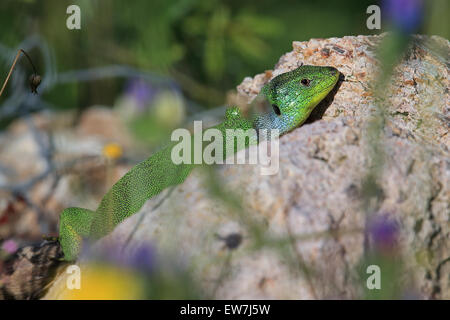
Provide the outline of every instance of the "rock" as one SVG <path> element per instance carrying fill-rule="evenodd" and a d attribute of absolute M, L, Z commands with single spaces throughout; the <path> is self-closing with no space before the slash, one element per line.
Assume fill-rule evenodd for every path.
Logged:
<path fill-rule="evenodd" d="M 44 241 L 43 243 L 32 246 L 26 246 L 20 249 L 12 256 L 4 262 L 0 262 L 0 272 L 0 300 L 7 299 L 19 299 L 26 300 L 39 298 L 46 289 L 50 282 L 58 272 L 58 269 L 62 269 L 66 264 L 60 262 L 63 256 L 59 243 L 56 241 Z"/>
<path fill-rule="evenodd" d="M 308 123 L 280 138 L 279 174 L 263 177 L 259 165 L 226 165 L 219 167 L 214 178 L 197 169 L 184 183 L 148 201 L 139 212 L 122 223 L 109 235 L 96 244 L 100 248 L 111 242 L 121 243 L 130 250 L 148 242 L 157 245 L 161 251 L 176 254 L 190 266 L 206 293 L 216 299 L 284 299 L 363 298 L 366 288 L 365 258 L 379 245 L 391 261 L 402 266 L 402 272 L 396 279 L 401 285 L 400 297 L 405 297 L 412 292 L 424 298 L 450 299 L 450 218 L 449 96 L 448 57 L 443 58 L 430 49 L 434 44 L 450 50 L 448 41 L 442 38 L 417 36 L 414 46 L 407 58 L 396 68 L 394 78 L 386 96 L 389 101 L 381 144 L 385 160 L 372 181 L 369 170 L 374 167 L 370 151 L 373 138 L 368 128 L 376 109 L 369 83 L 375 79 L 378 63 L 373 52 L 383 36 L 359 36 L 294 42 L 293 51 L 283 55 L 273 71 L 245 79 L 238 88 L 239 94 L 251 101 L 263 84 L 278 74 L 291 70 L 301 63 L 334 66 L 350 80 L 342 82 L 336 91 L 317 108 Z M 367 226 L 378 217 L 386 219 L 376 233 L 371 233 Z M 220 197 L 215 196 L 207 181 L 220 182 Z M 58 298 L 58 290 L 51 288 L 46 298 Z M 235 196 L 239 197 L 241 205 L 236 205 Z M 377 235 L 381 235 L 381 244 L 377 244 Z"/>
<path fill-rule="evenodd" d="M 114 141 L 124 149 L 133 149 L 130 145 L 131 138 L 117 114 L 107 108 L 93 107 L 83 115 L 77 127 L 73 126 L 75 115 L 69 112 L 59 113 L 46 111 L 32 115 L 29 120 L 17 118 L 0 136 L 0 239 L 16 238 L 22 240 L 24 244 L 41 240 L 42 233 L 57 233 L 60 213 L 66 207 L 82 204 L 94 209 L 112 183 L 121 177 L 132 165 L 123 161 L 108 162 L 102 152 L 105 145 Z M 27 161 L 18 161 L 18 159 L 27 159 Z"/>
<path fill-rule="evenodd" d="M 12 257 L 6 256 L 0 245 L 0 299 L 37 299 L 45 293 L 48 284 L 54 279 L 57 272 L 64 264 L 60 261 L 63 256 L 58 241 L 42 241 L 42 234 L 57 234 L 60 213 L 66 206 L 81 205 L 94 209 L 111 185 L 131 168 L 130 164 L 118 159 L 110 162 L 102 152 L 103 146 L 112 141 L 117 141 L 123 149 L 128 149 L 130 139 L 119 119 L 118 115 L 109 109 L 96 107 L 91 109 L 83 115 L 79 125 L 73 130 L 74 115 L 69 112 L 57 113 L 46 111 L 32 115 L 29 122 L 25 119 L 16 119 L 0 136 L 0 244 L 6 239 L 14 239 L 21 247 Z M 53 144 L 49 143 L 51 135 Z"/>

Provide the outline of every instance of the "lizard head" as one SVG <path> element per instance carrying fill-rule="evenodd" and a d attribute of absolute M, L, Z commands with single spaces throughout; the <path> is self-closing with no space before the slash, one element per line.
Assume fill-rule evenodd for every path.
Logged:
<path fill-rule="evenodd" d="M 339 71 L 332 67 L 303 65 L 292 71 L 278 75 L 263 87 L 259 95 L 256 99 L 264 102 L 267 111 L 262 115 L 255 118 L 254 125 L 255 129 L 278 129 L 281 134 L 289 131 L 302 124 L 308 117 L 316 105 L 329 94 L 339 79 Z"/>

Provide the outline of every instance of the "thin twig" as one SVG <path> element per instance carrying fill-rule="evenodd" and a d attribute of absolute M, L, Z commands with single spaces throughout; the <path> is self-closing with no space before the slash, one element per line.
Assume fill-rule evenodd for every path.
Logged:
<path fill-rule="evenodd" d="M 26 57 L 30 63 L 33 69 L 34 73 L 34 75 L 37 75 L 37 72 L 35 67 L 31 59 L 27 53 L 22 49 L 19 49 L 19 50 L 16 56 L 10 69 L 6 79 L 0 91 L 0 97 L 1 97 L 5 88 L 7 84 L 16 65 L 21 53 L 23 53 Z"/>

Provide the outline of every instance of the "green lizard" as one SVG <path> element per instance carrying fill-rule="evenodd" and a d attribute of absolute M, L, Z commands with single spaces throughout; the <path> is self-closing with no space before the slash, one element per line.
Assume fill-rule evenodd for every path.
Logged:
<path fill-rule="evenodd" d="M 79 208 L 67 208 L 61 213 L 59 239 L 64 255 L 64 259 L 68 261 L 75 260 L 81 248 L 83 239 L 97 240 L 110 232 L 121 222 L 138 211 L 148 199 L 158 194 L 167 187 L 176 185 L 183 182 L 195 166 L 194 164 L 174 164 L 171 158 L 171 152 L 176 143 L 171 143 L 134 167 L 119 180 L 105 195 L 96 211 Z M 213 127 L 221 131 L 224 136 L 224 151 L 227 140 L 226 129 L 240 129 L 244 134 L 250 129 L 278 129 L 280 135 L 290 131 L 304 122 L 318 103 L 327 96 L 339 79 L 339 72 L 334 67 L 326 67 L 303 65 L 294 70 L 277 76 L 264 86 L 259 95 L 270 107 L 264 114 L 247 119 L 243 117 L 237 107 L 232 107 L 227 110 L 224 121 Z M 245 147 L 256 142 L 246 138 Z M 230 155 L 223 152 L 224 158 Z M 239 151 L 235 147 L 233 152 Z"/>

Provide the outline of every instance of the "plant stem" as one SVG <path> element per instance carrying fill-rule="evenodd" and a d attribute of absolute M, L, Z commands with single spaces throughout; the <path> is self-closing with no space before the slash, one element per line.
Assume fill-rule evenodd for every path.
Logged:
<path fill-rule="evenodd" d="M 22 53 L 26 56 L 32 67 L 35 75 L 37 74 L 36 69 L 31 59 L 27 53 L 22 49 L 19 49 L 19 50 L 16 56 L 10 69 L 6 79 L 0 91 L 0 97 L 1 97 L 6 86 L 9 80 L 14 69 L 19 58 L 21 53 Z"/>

